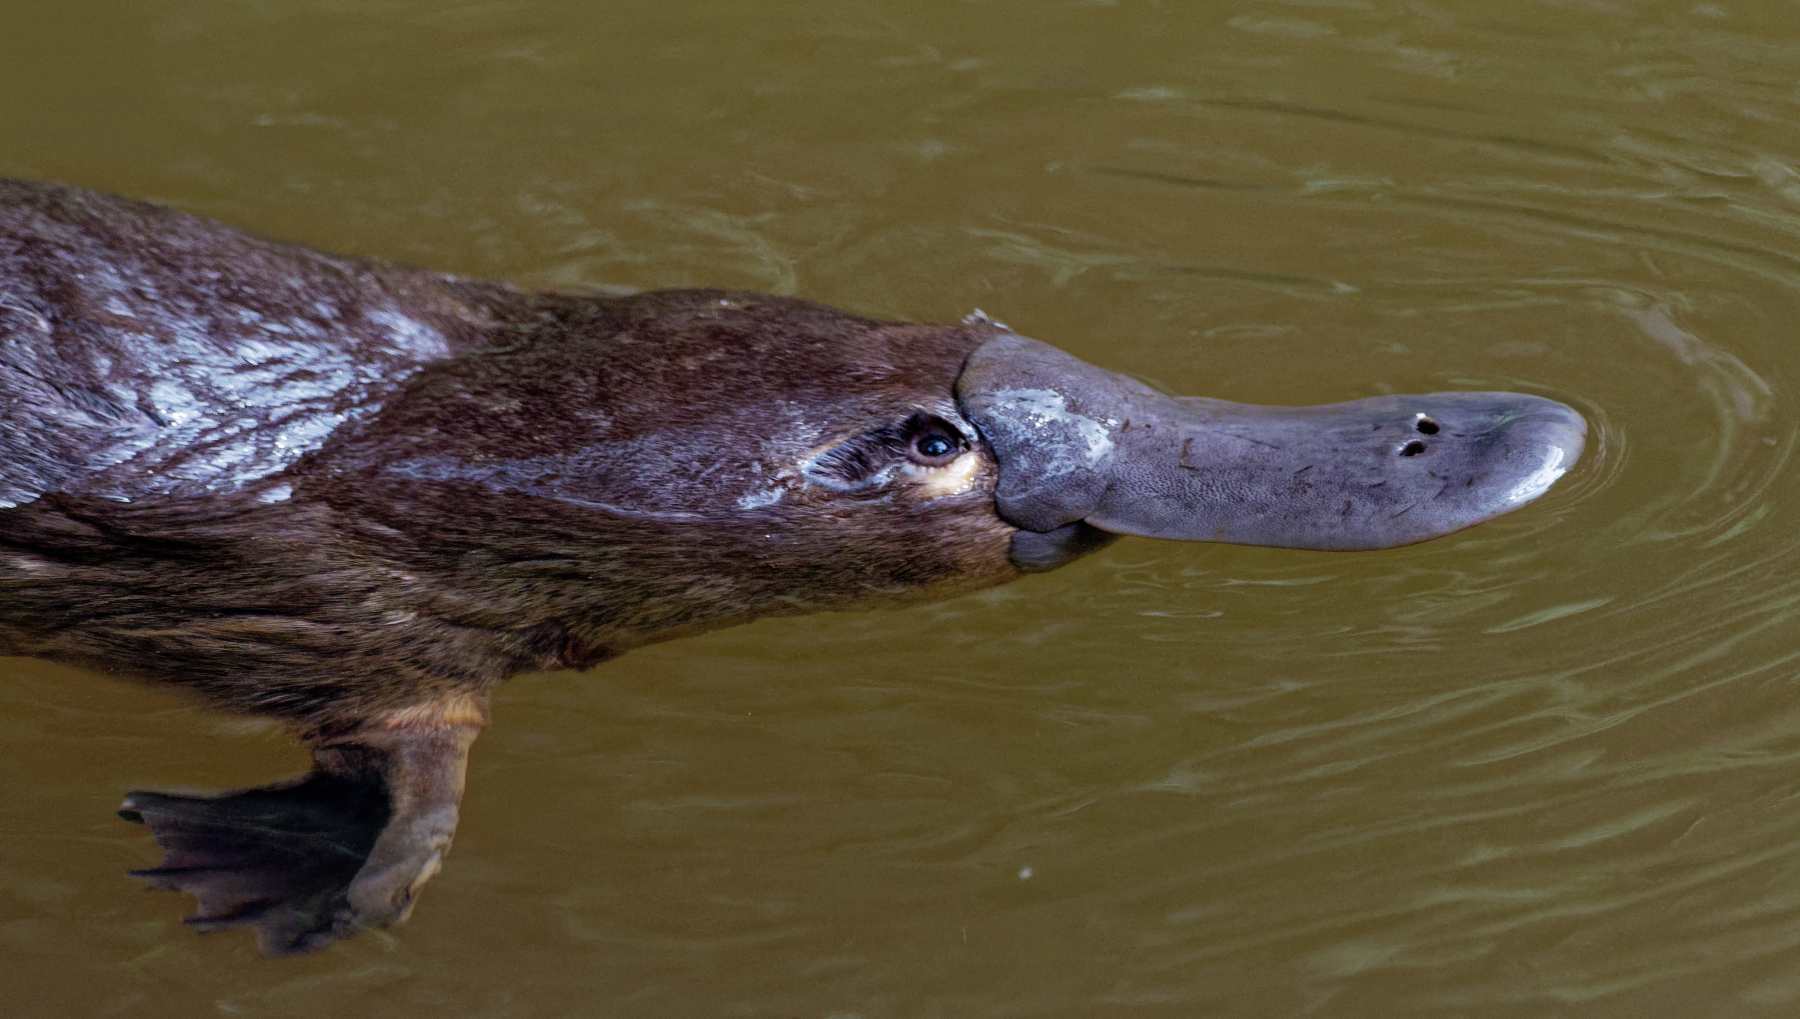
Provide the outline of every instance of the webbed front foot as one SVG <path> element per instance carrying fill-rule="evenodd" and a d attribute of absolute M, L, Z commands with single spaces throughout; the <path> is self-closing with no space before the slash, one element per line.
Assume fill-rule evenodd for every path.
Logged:
<path fill-rule="evenodd" d="M 153 792 L 131 792 L 119 810 L 123 818 L 146 825 L 166 856 L 159 867 L 131 872 L 157 888 L 185 892 L 195 897 L 198 909 L 186 922 L 207 931 L 238 927 L 254 928 L 261 951 L 272 956 L 311 951 L 367 928 L 399 924 L 408 917 L 422 886 L 437 872 L 455 834 L 468 752 L 479 725 L 433 718 L 426 722 L 369 726 L 314 748 L 315 770 L 301 779 L 206 797 Z"/>

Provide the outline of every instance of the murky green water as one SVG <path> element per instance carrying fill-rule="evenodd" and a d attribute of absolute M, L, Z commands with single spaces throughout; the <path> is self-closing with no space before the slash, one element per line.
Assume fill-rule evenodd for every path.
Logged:
<path fill-rule="evenodd" d="M 54 178 L 164 200 L 288 238 L 539 285 L 737 285 L 798 294 L 881 315 L 946 320 L 977 306 L 1089 359 L 1192 393 L 1289 404 L 1450 387 L 1527 389 L 1577 404 L 1592 418 L 1587 458 L 1542 504 L 1459 537 L 1396 552 L 1342 556 L 1127 542 L 1063 571 L 971 598 L 907 611 L 774 621 L 637 653 L 584 676 L 525 677 L 509 686 L 476 753 L 457 849 L 408 926 L 298 960 L 261 961 L 247 937 L 183 931 L 184 899 L 141 891 L 122 871 L 157 858 L 146 836 L 109 813 L 128 787 L 255 785 L 303 767 L 294 746 L 150 689 L 16 659 L 0 663 L 0 989 L 9 1015 L 1011 1016 L 1252 1015 L 1788 1015 L 1800 1010 L 1800 522 L 1794 455 L 1800 412 L 1800 9 L 1787 2 L 924 2 L 211 2 L 41 4 L 0 38 L 0 173 Z"/>

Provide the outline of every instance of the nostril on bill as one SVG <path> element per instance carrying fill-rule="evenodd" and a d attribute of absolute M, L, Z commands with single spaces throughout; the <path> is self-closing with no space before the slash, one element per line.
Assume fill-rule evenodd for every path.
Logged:
<path fill-rule="evenodd" d="M 1439 429 L 1438 423 L 1423 412 L 1417 415 L 1415 424 L 1417 431 L 1423 434 L 1430 435 L 1438 433 Z"/>
<path fill-rule="evenodd" d="M 1398 455 L 1409 457 L 1418 455 L 1426 450 L 1426 443 L 1415 439 L 1407 442 L 1398 451 Z"/>

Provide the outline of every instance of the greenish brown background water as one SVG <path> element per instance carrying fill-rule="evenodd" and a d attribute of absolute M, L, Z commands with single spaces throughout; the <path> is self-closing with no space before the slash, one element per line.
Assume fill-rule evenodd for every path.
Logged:
<path fill-rule="evenodd" d="M 0 172 L 70 181 L 170 202 L 288 239 L 538 285 L 738 286 L 798 294 L 880 315 L 950 320 L 978 305 L 1028 333 L 1183 392 L 1288 404 L 1453 387 L 1522 388 L 1578 404 L 1592 421 L 1585 461 L 1539 505 L 1459 537 L 1395 552 L 1339 556 L 1128 541 L 1068 569 L 971 598 L 904 611 L 772 621 L 635 654 L 586 675 L 526 676 L 509 686 L 476 753 L 458 846 L 408 926 L 297 960 L 261 961 L 247 936 L 198 937 L 179 926 L 187 900 L 141 891 L 122 871 L 156 860 L 146 835 L 110 815 L 128 787 L 254 785 L 303 767 L 293 745 L 158 691 L 14 658 L 0 663 L 0 998 L 8 1015 L 1003 1016 L 1790 1015 L 1800 1011 L 1800 663 L 1795 442 L 1800 355 L 1800 9 L 1788 2 L 896 2 L 209 2 L 36 5 L 0 38 Z"/>

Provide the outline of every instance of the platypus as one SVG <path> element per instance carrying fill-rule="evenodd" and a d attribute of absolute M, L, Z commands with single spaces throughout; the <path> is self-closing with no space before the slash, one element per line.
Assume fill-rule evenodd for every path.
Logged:
<path fill-rule="evenodd" d="M 1399 546 L 1459 530 L 1534 500 L 1577 461 L 1586 435 L 1582 416 L 1552 399 L 1494 391 L 1380 397 L 1311 408 L 1260 407 L 1167 394 L 1017 333 L 984 314 L 936 326 L 874 320 L 797 299 L 715 289 L 614 296 L 545 293 L 276 243 L 179 211 L 68 186 L 0 180 L 0 654 L 38 657 L 190 688 L 221 709 L 279 719 L 313 750 L 315 771 L 301 780 L 211 797 L 131 793 L 121 813 L 148 824 L 167 856 L 150 880 L 197 896 L 201 926 L 253 925 L 268 952 L 299 950 L 404 918 L 453 837 L 469 751 L 496 686 L 519 671 L 587 669 L 635 647 L 773 614 L 842 609 L 966 592 L 1058 566 L 1124 535 L 1338 550 Z"/>

